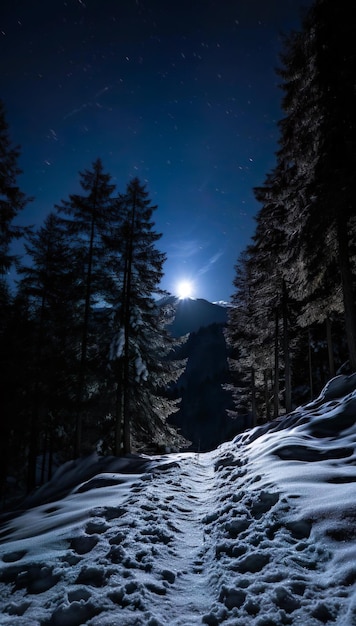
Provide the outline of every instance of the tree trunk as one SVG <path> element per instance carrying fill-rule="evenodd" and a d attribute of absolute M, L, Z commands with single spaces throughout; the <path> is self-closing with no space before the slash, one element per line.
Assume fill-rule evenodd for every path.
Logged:
<path fill-rule="evenodd" d="M 347 226 L 342 216 L 340 216 L 337 225 L 339 261 L 343 294 L 344 311 L 345 319 L 345 326 L 348 349 L 350 366 L 352 371 L 356 371 L 356 312 L 353 289 L 353 279 L 349 255 Z"/>
<path fill-rule="evenodd" d="M 266 422 L 270 421 L 270 409 L 269 392 L 268 381 L 269 383 L 268 369 L 264 370 L 264 381 L 265 397 L 266 417 Z"/>
<path fill-rule="evenodd" d="M 125 390 L 124 367 L 124 363 L 125 353 L 123 356 L 118 359 L 117 366 L 116 402 L 115 409 L 115 441 L 114 446 L 116 456 L 120 456 L 123 451 L 124 419 L 124 404 Z M 128 278 L 128 262 L 130 242 L 126 240 L 126 245 L 127 245 L 124 256 L 124 265 L 121 308 L 118 323 L 120 329 L 124 328 L 125 336 L 125 350 L 126 348 L 126 311 L 129 304 L 128 301 L 127 282 Z"/>
<path fill-rule="evenodd" d="M 122 397 L 123 393 L 122 389 L 123 385 L 122 376 L 122 361 L 120 358 L 117 365 L 118 369 L 118 373 L 116 387 L 115 417 L 115 437 L 114 448 L 116 456 L 120 456 L 122 452 L 122 438 L 123 416 L 123 408 Z"/>
<path fill-rule="evenodd" d="M 257 421 L 256 406 L 256 398 L 255 377 L 255 372 L 253 367 L 251 367 L 251 401 L 252 423 L 252 427 L 256 426 Z"/>
<path fill-rule="evenodd" d="M 97 187 L 99 179 L 99 175 L 97 171 L 94 187 L 91 227 L 88 256 L 88 265 L 86 277 L 85 306 L 84 311 L 83 330 L 82 334 L 81 355 L 79 377 L 78 405 L 77 409 L 76 424 L 75 447 L 75 456 L 79 456 L 81 450 L 82 440 L 82 405 L 84 393 L 85 381 L 85 374 L 87 357 L 88 335 L 90 311 L 92 276 L 93 257 L 95 230 L 95 213 L 97 206 Z"/>
<path fill-rule="evenodd" d="M 39 398 L 38 390 L 36 389 L 34 393 L 33 402 L 32 412 L 30 422 L 30 432 L 29 449 L 28 462 L 27 485 L 27 492 L 29 493 L 35 488 L 36 484 L 36 470 L 38 447 L 38 430 Z"/>
<path fill-rule="evenodd" d="M 332 379 L 335 375 L 335 366 L 333 350 L 333 345 L 331 327 L 331 321 L 329 317 L 327 315 L 326 322 L 327 340 L 328 352 L 329 368 L 330 376 Z"/>
<path fill-rule="evenodd" d="M 285 383 L 285 403 L 286 413 L 290 413 L 292 410 L 291 385 L 291 377 L 290 354 L 289 329 L 288 314 L 288 297 L 285 282 L 283 282 L 282 312 L 283 316 L 283 335 L 284 357 Z"/>
<path fill-rule="evenodd" d="M 46 295 L 42 295 L 41 304 L 39 326 L 38 336 L 36 349 L 36 353 L 34 358 L 35 366 L 35 373 L 34 388 L 32 402 L 32 409 L 30 423 L 30 434 L 28 460 L 27 487 L 28 494 L 36 487 L 36 469 L 38 450 L 39 418 L 40 406 L 40 383 L 44 337 L 45 313 Z"/>
<path fill-rule="evenodd" d="M 54 442 L 53 438 L 54 432 L 54 425 L 53 423 L 54 419 L 52 413 L 50 413 L 49 418 L 50 419 L 49 424 L 50 431 L 49 432 L 49 450 L 48 455 L 49 453 L 48 464 L 48 469 L 47 480 L 50 481 L 52 477 L 53 472 L 54 448 L 53 450 Z"/>
<path fill-rule="evenodd" d="M 311 338 L 311 331 L 309 327 L 308 329 L 308 363 L 309 375 L 310 395 L 310 400 L 313 400 L 313 378 L 312 363 L 312 359 Z"/>
<path fill-rule="evenodd" d="M 276 419 L 279 414 L 279 318 L 278 307 L 276 307 L 275 312 L 275 352 L 274 375 L 274 418 Z"/>
<path fill-rule="evenodd" d="M 84 393 L 85 379 L 85 373 L 87 356 L 88 334 L 90 309 L 91 289 L 93 255 L 93 246 L 95 229 L 93 217 L 91 228 L 91 233 L 89 245 L 88 260 L 88 266 L 86 280 L 86 287 L 85 302 L 81 350 L 81 355 L 79 375 L 79 381 L 78 402 L 76 420 L 75 449 L 75 457 L 79 456 L 82 442 L 82 405 Z"/>
<path fill-rule="evenodd" d="M 123 383 L 123 446 L 125 455 L 131 453 L 131 431 L 130 402 L 130 326 L 131 304 L 131 285 L 132 273 L 133 251 L 133 245 L 134 229 L 136 213 L 136 200 L 134 195 L 133 200 L 129 234 L 129 240 L 127 265 L 126 291 L 124 313 L 124 329 L 125 337 L 124 360 Z"/>
<path fill-rule="evenodd" d="M 41 476 L 40 485 L 43 485 L 46 479 L 46 465 L 47 457 L 48 435 L 48 428 L 46 423 L 46 425 L 45 432 L 43 436 L 42 460 L 41 467 Z"/>

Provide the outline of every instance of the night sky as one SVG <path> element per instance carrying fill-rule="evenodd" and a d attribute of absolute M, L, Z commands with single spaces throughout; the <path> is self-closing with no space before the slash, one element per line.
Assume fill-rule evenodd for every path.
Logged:
<path fill-rule="evenodd" d="M 280 105 L 282 94 L 276 72 L 282 47 L 282 35 L 299 28 L 303 8 L 311 5 L 311 0 L 133 0 L 3 0 L 0 9 L 0 44 L 1 98 L 4 102 L 11 140 L 22 147 L 20 165 L 24 172 L 19 181 L 22 190 L 36 199 L 21 213 L 20 223 L 40 225 L 56 203 L 79 191 L 79 171 L 89 168 L 99 156 L 120 192 L 124 191 L 131 177 L 136 176 L 146 184 L 152 203 L 159 205 L 154 214 L 155 230 L 163 235 L 159 243 L 160 249 L 167 254 L 162 287 L 175 294 L 179 280 L 193 281 L 193 297 L 229 301 L 233 291 L 234 266 L 240 253 L 249 243 L 255 227 L 254 217 L 259 209 L 252 188 L 262 184 L 275 163 L 278 135 L 277 122 L 282 116 Z"/>

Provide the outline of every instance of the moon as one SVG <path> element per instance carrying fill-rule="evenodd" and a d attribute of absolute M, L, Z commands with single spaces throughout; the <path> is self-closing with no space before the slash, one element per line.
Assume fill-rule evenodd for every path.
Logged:
<path fill-rule="evenodd" d="M 181 280 L 177 285 L 177 294 L 180 299 L 183 299 L 191 297 L 193 293 L 193 285 L 191 281 L 187 280 Z"/>

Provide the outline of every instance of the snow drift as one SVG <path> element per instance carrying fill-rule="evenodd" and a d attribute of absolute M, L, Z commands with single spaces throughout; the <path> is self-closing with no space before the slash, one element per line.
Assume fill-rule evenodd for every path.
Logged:
<path fill-rule="evenodd" d="M 286 624 L 351 626 L 356 623 L 356 478 L 355 455 L 356 431 L 356 376 L 333 378 L 315 401 L 274 422 L 245 432 L 212 452 L 201 454 L 186 453 L 154 457 L 135 457 L 124 459 L 101 459 L 93 457 L 61 467 L 52 481 L 26 502 L 26 509 L 3 522 L 1 529 L 0 564 L 0 626 L 78 626 L 83 623 L 92 626 L 191 626 L 198 624 L 237 626 L 281 626 Z"/>

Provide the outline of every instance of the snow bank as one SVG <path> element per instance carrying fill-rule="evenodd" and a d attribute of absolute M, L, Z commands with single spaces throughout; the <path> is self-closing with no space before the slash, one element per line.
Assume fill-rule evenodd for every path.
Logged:
<path fill-rule="evenodd" d="M 0 534 L 0 626 L 113 626 L 193 626 L 197 624 L 233 626 L 284 626 L 290 624 L 351 626 L 356 623 L 356 478 L 355 455 L 356 431 L 355 377 L 337 377 L 327 385 L 317 400 L 270 424 L 244 433 L 210 453 L 198 455 L 185 453 L 166 456 L 121 459 L 92 457 L 60 468 L 51 484 L 37 493 L 37 504 L 3 524 Z"/>

